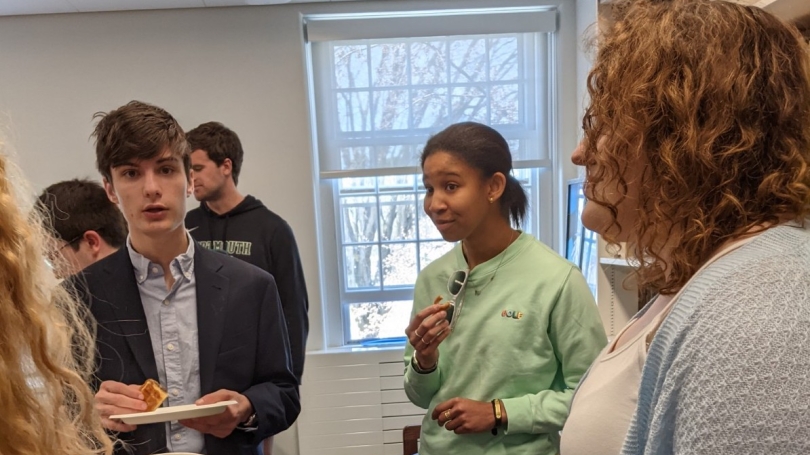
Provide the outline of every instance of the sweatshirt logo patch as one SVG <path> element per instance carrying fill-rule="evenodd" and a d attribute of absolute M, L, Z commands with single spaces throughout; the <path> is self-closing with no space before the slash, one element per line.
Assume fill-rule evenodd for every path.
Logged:
<path fill-rule="evenodd" d="M 501 317 L 506 318 L 510 318 L 519 320 L 520 319 L 525 315 L 521 312 L 514 310 L 503 310 L 501 314 Z"/>
<path fill-rule="evenodd" d="M 230 240 L 225 242 L 219 240 L 213 241 L 200 241 L 199 244 L 206 249 L 225 252 L 230 255 L 235 255 L 250 256 L 251 254 L 252 242 L 238 241 L 234 241 Z"/>

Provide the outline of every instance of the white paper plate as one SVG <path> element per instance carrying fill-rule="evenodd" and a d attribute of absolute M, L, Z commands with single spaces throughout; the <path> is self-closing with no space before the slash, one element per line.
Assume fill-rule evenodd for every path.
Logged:
<path fill-rule="evenodd" d="M 167 407 L 163 407 L 151 412 L 145 412 L 110 416 L 110 419 L 120 420 L 127 424 L 137 425 L 164 422 L 209 416 L 224 412 L 228 406 L 237 404 L 236 401 L 230 400 L 211 404 L 203 405 L 187 405 Z"/>

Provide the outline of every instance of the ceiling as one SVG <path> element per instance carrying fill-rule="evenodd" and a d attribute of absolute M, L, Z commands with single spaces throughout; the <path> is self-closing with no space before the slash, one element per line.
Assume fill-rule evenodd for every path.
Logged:
<path fill-rule="evenodd" d="M 291 3 L 305 3 L 339 1 L 353 1 L 351 0 L 0 0 L 0 16 L 63 13 L 136 10 L 188 8 L 235 6 L 256 5 L 265 5 Z"/>
<path fill-rule="evenodd" d="M 358 1 L 356 0 L 0 0 L 0 16 L 65 13 L 111 11 L 164 9 L 260 5 L 294 3 L 310 3 L 336 1 Z M 787 20 L 794 20 L 801 16 L 810 14 L 810 1 L 806 0 L 730 0 L 742 4 L 758 6 L 767 9 Z M 599 0 L 605 2 L 611 0 Z"/>

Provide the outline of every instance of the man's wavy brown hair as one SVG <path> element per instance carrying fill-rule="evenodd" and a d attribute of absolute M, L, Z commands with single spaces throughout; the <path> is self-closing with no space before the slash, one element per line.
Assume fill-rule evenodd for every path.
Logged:
<path fill-rule="evenodd" d="M 598 47 L 595 63 L 587 81 L 591 101 L 582 123 L 585 131 L 584 154 L 588 166 L 587 181 L 592 190 L 613 182 L 627 195 L 628 169 L 643 164 L 636 220 L 632 226 L 619 226 L 616 204 L 610 204 L 601 190 L 590 195 L 592 202 L 608 208 L 612 215 L 611 233 L 623 232 L 631 255 L 643 259 L 637 269 L 639 284 L 668 295 L 679 290 L 720 245 L 745 233 L 788 220 L 796 220 L 804 225 L 810 203 L 810 68 L 808 47 L 796 29 L 761 9 L 720 1 L 665 1 L 643 0 L 619 4 L 613 22 L 597 37 Z M 673 250 L 663 260 L 664 243 Z"/>

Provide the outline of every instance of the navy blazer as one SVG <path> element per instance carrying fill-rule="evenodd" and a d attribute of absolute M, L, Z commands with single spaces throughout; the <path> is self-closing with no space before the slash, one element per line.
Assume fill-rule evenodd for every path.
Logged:
<path fill-rule="evenodd" d="M 205 447 L 208 455 L 251 455 L 259 453 L 257 447 L 263 439 L 289 428 L 300 413 L 300 400 L 296 378 L 292 372 L 287 331 L 275 282 L 270 274 L 248 263 L 195 245 L 194 268 L 196 279 L 198 334 L 201 395 L 224 389 L 240 392 L 251 401 L 258 418 L 258 430 L 249 432 L 236 429 L 224 439 L 205 434 Z M 128 384 L 141 384 L 148 378 L 159 380 L 150 336 L 133 268 L 127 248 L 123 247 L 117 252 L 90 266 L 72 281 L 97 322 L 97 368 L 94 386 L 96 390 L 102 381 L 113 380 Z M 133 432 L 119 433 L 118 437 L 127 444 L 134 455 L 143 455 L 167 452 L 165 423 L 141 425 Z M 116 454 L 128 454 L 127 448 L 118 447 Z"/>

